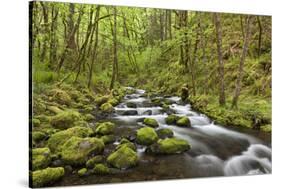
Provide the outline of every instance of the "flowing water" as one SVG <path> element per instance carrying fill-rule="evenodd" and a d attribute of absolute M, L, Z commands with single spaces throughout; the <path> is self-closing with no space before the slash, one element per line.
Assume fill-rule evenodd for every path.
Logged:
<path fill-rule="evenodd" d="M 237 128 L 229 126 L 226 127 L 214 124 L 213 121 L 206 116 L 193 110 L 190 104 L 184 104 L 179 97 L 167 97 L 165 100 L 171 101 L 170 109 L 176 114 L 181 116 L 185 115 L 189 117 L 191 124 L 191 128 L 183 128 L 165 124 L 165 118 L 167 114 L 161 107 L 153 105 L 150 98 L 146 98 L 145 90 L 136 90 L 135 94 L 126 95 L 122 103 L 115 107 L 115 113 L 107 119 L 117 124 L 117 135 L 122 136 L 129 136 L 133 137 L 133 133 L 142 126 L 142 120 L 147 117 L 156 119 L 159 124 L 159 128 L 167 128 L 171 129 L 176 137 L 187 140 L 192 146 L 190 150 L 182 154 L 168 155 L 150 155 L 145 153 L 145 147 L 141 146 L 137 146 L 137 150 L 139 158 L 138 166 L 127 170 L 115 170 L 114 174 L 102 176 L 92 175 L 81 178 L 74 175 L 70 175 L 57 184 L 62 185 L 88 184 L 101 183 L 128 182 L 133 181 L 156 180 L 220 176 L 252 175 L 255 174 L 264 174 L 271 173 L 271 135 L 254 130 Z M 127 107 L 128 102 L 133 103 L 137 106 L 133 108 Z M 119 143 L 117 141 L 108 148 L 114 149 Z M 162 99 L 165 97 L 156 97 Z"/>

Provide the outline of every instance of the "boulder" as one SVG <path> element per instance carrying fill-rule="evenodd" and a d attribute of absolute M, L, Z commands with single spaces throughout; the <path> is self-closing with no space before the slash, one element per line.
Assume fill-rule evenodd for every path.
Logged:
<path fill-rule="evenodd" d="M 59 113 L 51 118 L 51 124 L 54 128 L 61 129 L 66 129 L 75 126 L 74 123 L 77 121 L 82 119 L 82 118 L 79 112 L 72 110 L 66 110 L 68 111 L 64 111 L 60 113 Z"/>
<path fill-rule="evenodd" d="M 167 115 L 169 116 L 165 118 L 166 125 L 167 124 L 169 125 L 176 124 L 177 120 L 181 119 L 180 118 L 179 116 L 172 114 L 171 115 Z"/>
<path fill-rule="evenodd" d="M 97 138 L 85 138 L 75 137 L 75 136 L 66 141 L 62 147 L 61 156 L 62 160 L 67 164 L 74 165 L 80 165 L 84 163 L 85 163 L 88 158 L 89 155 L 102 153 L 104 149 L 104 144 L 102 140 Z"/>
<path fill-rule="evenodd" d="M 47 167 L 50 164 L 51 160 L 51 153 L 49 148 L 34 148 L 36 149 L 32 149 L 32 170 L 42 169 Z"/>
<path fill-rule="evenodd" d="M 39 142 L 45 139 L 46 139 L 47 135 L 44 133 L 40 131 L 32 131 L 32 140 L 36 142 Z"/>
<path fill-rule="evenodd" d="M 174 154 L 181 153 L 190 149 L 191 147 L 189 143 L 185 140 L 176 138 L 168 138 L 164 139 L 161 139 L 157 141 L 158 142 L 152 145 L 147 148 L 147 152 L 155 154 Z"/>
<path fill-rule="evenodd" d="M 103 136 L 99 139 L 103 139 L 101 140 L 105 143 L 103 144 L 108 144 L 116 142 L 115 141 L 115 136 L 113 135 L 105 135 Z"/>
<path fill-rule="evenodd" d="M 87 176 L 87 172 L 88 172 L 87 168 L 81 168 L 83 169 L 79 169 L 77 173 L 79 175 L 77 176 L 84 177 L 82 176 Z"/>
<path fill-rule="evenodd" d="M 154 129 L 150 127 L 144 127 L 137 130 L 137 136 L 136 140 L 138 144 L 145 145 L 150 145 L 152 144 L 158 140 L 158 136 Z"/>
<path fill-rule="evenodd" d="M 138 111 L 136 110 L 126 110 L 122 112 L 121 115 L 129 115 L 127 116 L 134 115 L 138 115 Z"/>
<path fill-rule="evenodd" d="M 113 112 L 114 108 L 113 107 L 110 103 L 107 102 L 103 104 L 100 106 L 101 111 L 105 113 L 109 113 Z"/>
<path fill-rule="evenodd" d="M 100 106 L 105 103 L 107 102 L 110 97 L 109 95 L 105 95 L 105 96 L 96 97 L 95 100 L 94 100 L 97 105 Z"/>
<path fill-rule="evenodd" d="M 152 118 L 145 118 L 143 122 L 145 125 L 149 126 L 154 128 L 159 126 L 158 122 L 154 119 Z"/>
<path fill-rule="evenodd" d="M 105 122 L 101 123 L 98 123 L 95 130 L 95 133 L 101 135 L 106 135 L 114 133 L 115 129 L 115 127 L 116 127 L 114 123 L 110 122 Z"/>
<path fill-rule="evenodd" d="M 50 97 L 51 95 L 51 100 L 56 102 L 60 104 L 70 105 L 72 100 L 70 96 L 66 91 L 59 89 L 52 89 L 49 93 Z"/>
<path fill-rule="evenodd" d="M 91 128 L 81 127 L 76 126 L 78 127 L 73 127 L 63 131 L 60 131 L 52 135 L 51 136 L 48 140 L 48 144 L 47 145 L 53 153 L 54 152 L 60 152 L 62 149 L 62 147 L 67 140 L 74 136 L 83 138 L 91 136 L 93 134 L 93 130 Z"/>
<path fill-rule="evenodd" d="M 112 153 L 108 156 L 107 161 L 109 164 L 116 168 L 121 169 L 126 169 L 137 165 L 138 159 L 137 153 L 129 147 L 123 146 Z"/>
<path fill-rule="evenodd" d="M 88 113 L 89 114 L 85 114 L 83 117 L 84 120 L 87 121 L 93 121 L 95 118 L 93 115 Z"/>
<path fill-rule="evenodd" d="M 36 187 L 34 188 L 40 187 L 47 186 L 45 185 L 50 184 L 58 180 L 63 177 L 65 172 L 63 167 L 49 168 L 48 166 L 48 168 L 41 170 L 39 170 L 32 172 L 32 187 Z"/>
<path fill-rule="evenodd" d="M 186 127 L 190 127 L 191 126 L 190 121 L 188 117 L 184 116 L 185 117 L 179 117 L 181 118 L 177 120 L 176 124 L 177 126 Z"/>
<path fill-rule="evenodd" d="M 126 105 L 128 108 L 137 108 L 137 105 L 135 103 L 131 102 L 127 102 Z"/>
<path fill-rule="evenodd" d="M 33 127 L 39 127 L 41 122 L 40 119 L 34 118 L 31 120 Z"/>
<path fill-rule="evenodd" d="M 98 175 L 102 175 L 109 174 L 110 173 L 110 169 L 104 164 L 98 163 L 100 164 L 96 164 L 93 170 L 93 173 Z"/>
<path fill-rule="evenodd" d="M 152 110 L 146 110 L 146 111 L 141 114 L 143 115 L 152 115 Z"/>
<path fill-rule="evenodd" d="M 156 131 L 158 136 L 160 136 L 158 137 L 162 139 L 166 138 L 170 138 L 174 136 L 174 134 L 172 130 L 167 128 L 162 128 L 164 129 L 159 129 Z"/>
<path fill-rule="evenodd" d="M 99 163 L 101 163 L 105 160 L 104 159 L 102 155 L 98 155 L 96 156 L 95 156 L 90 159 L 86 162 L 86 167 L 89 168 L 94 168 L 95 165 Z"/>

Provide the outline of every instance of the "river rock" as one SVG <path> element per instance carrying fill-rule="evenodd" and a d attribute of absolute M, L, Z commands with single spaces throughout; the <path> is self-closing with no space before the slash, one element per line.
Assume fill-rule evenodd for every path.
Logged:
<path fill-rule="evenodd" d="M 136 140 L 138 144 L 145 145 L 150 145 L 157 141 L 158 140 L 158 136 L 154 129 L 150 127 L 144 127 L 138 130 L 137 131 L 137 136 Z"/>
<path fill-rule="evenodd" d="M 186 127 L 190 127 L 191 126 L 189 118 L 185 116 L 181 117 L 179 117 L 181 118 L 177 120 L 176 124 L 177 126 Z"/>
<path fill-rule="evenodd" d="M 185 140 L 176 138 L 168 138 L 164 139 L 161 139 L 157 141 L 158 142 L 148 147 L 147 150 L 148 153 L 159 154 L 174 154 L 181 153 L 190 149 L 191 147 L 189 143 Z"/>
<path fill-rule="evenodd" d="M 105 175 L 110 173 L 110 169 L 104 164 L 98 163 L 100 164 L 96 164 L 93 170 L 93 173 L 99 175 Z"/>
<path fill-rule="evenodd" d="M 87 159 L 90 154 L 97 154 L 101 153 L 104 149 L 104 144 L 102 140 L 97 138 L 91 137 L 93 138 L 87 138 L 73 137 L 66 141 L 65 143 L 62 147 L 61 156 L 63 161 L 68 164 L 73 165 L 80 165 L 86 162 Z"/>
<path fill-rule="evenodd" d="M 128 115 L 129 116 L 134 115 L 138 115 L 138 111 L 136 110 L 126 110 L 122 112 L 121 115 Z"/>
<path fill-rule="evenodd" d="M 126 105 L 128 108 L 137 108 L 137 105 L 135 103 L 131 102 L 127 102 Z"/>
<path fill-rule="evenodd" d="M 152 118 L 145 118 L 143 121 L 144 124 L 146 125 L 154 128 L 159 126 L 158 122 L 154 119 Z"/>
<path fill-rule="evenodd" d="M 167 128 L 162 128 L 164 129 L 159 129 L 156 131 L 158 136 L 160 136 L 158 137 L 162 139 L 166 138 L 170 138 L 174 136 L 174 134 L 172 130 Z"/>
<path fill-rule="evenodd" d="M 65 172 L 63 167 L 51 168 L 48 167 L 48 168 L 41 170 L 39 170 L 32 172 L 32 187 L 36 187 L 35 188 L 44 186 L 48 184 L 50 184 L 58 180 L 64 176 Z"/>
<path fill-rule="evenodd" d="M 146 110 L 146 111 L 141 114 L 143 115 L 152 115 L 152 110 Z"/>
<path fill-rule="evenodd" d="M 32 149 L 32 169 L 35 170 L 45 168 L 50 164 L 51 160 L 51 153 L 49 148 L 34 148 L 36 149 Z"/>
<path fill-rule="evenodd" d="M 101 135 L 106 135 L 114 133 L 116 127 L 114 123 L 110 122 L 105 122 L 101 123 L 98 123 L 95 130 L 95 133 Z"/>
<path fill-rule="evenodd" d="M 59 113 L 51 118 L 51 124 L 54 128 L 61 129 L 66 129 L 75 126 L 74 123 L 79 120 L 82 120 L 82 118 L 79 112 L 72 110 L 67 110 Z"/>
<path fill-rule="evenodd" d="M 126 169 L 137 165 L 138 159 L 137 153 L 129 147 L 124 146 L 118 149 L 114 152 L 109 155 L 107 159 L 107 162 L 114 167 L 120 169 Z"/>
<path fill-rule="evenodd" d="M 166 124 L 171 125 L 173 124 L 174 126 L 176 123 L 178 119 L 179 121 L 180 117 L 179 116 L 172 114 L 171 115 L 167 115 L 169 116 L 165 118 L 165 120 Z"/>
<path fill-rule="evenodd" d="M 108 102 L 105 103 L 100 106 L 101 111 L 105 113 L 112 113 L 114 110 L 113 106 Z"/>
<path fill-rule="evenodd" d="M 86 162 L 86 167 L 89 168 L 94 168 L 95 165 L 99 163 L 102 163 L 104 161 L 104 157 L 102 155 L 98 155 L 96 156 L 95 156 L 90 159 Z"/>

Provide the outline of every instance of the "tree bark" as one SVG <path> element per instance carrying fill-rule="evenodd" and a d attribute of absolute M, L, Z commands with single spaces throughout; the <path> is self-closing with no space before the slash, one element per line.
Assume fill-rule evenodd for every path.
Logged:
<path fill-rule="evenodd" d="M 112 77 L 111 79 L 110 90 L 114 88 L 114 84 L 117 77 L 118 79 L 117 71 L 118 67 L 117 63 L 118 65 L 117 52 L 117 17 L 116 19 L 117 15 L 117 10 L 115 6 L 113 10 L 114 12 L 114 16 L 113 33 L 113 62 Z"/>
<path fill-rule="evenodd" d="M 214 13 L 214 19 L 216 31 L 217 50 L 218 58 L 218 64 L 219 82 L 220 83 L 219 90 L 219 103 L 221 106 L 225 105 L 225 92 L 224 75 L 224 65 L 222 55 L 222 36 L 221 29 L 220 16 L 216 13 Z"/>
<path fill-rule="evenodd" d="M 247 21 L 246 27 L 245 30 L 244 42 L 242 54 L 240 60 L 239 68 L 238 70 L 238 74 L 236 82 L 236 87 L 235 89 L 233 98 L 232 103 L 232 107 L 235 108 L 233 107 L 237 108 L 238 100 L 240 94 L 241 88 L 241 83 L 243 76 L 244 71 L 243 71 L 245 59 L 246 57 L 249 43 L 251 34 L 251 28 L 252 16 L 248 16 Z"/>
<path fill-rule="evenodd" d="M 259 28 L 259 32 L 258 45 L 258 54 L 259 58 L 261 54 L 261 47 L 262 37 L 262 33 L 263 29 L 262 28 L 262 24 L 259 16 L 257 16 L 257 19 Z"/>

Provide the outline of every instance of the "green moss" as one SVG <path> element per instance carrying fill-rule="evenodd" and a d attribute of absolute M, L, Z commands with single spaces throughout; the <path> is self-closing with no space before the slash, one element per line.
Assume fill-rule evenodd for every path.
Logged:
<path fill-rule="evenodd" d="M 111 134 L 114 133 L 115 127 L 116 127 L 114 123 L 110 122 L 105 122 L 101 123 L 98 123 L 96 127 L 95 132 L 96 134 L 105 135 Z"/>
<path fill-rule="evenodd" d="M 39 119 L 34 118 L 33 117 L 32 122 L 33 127 L 39 127 L 41 122 Z"/>
<path fill-rule="evenodd" d="M 93 153 L 98 154 L 102 152 L 104 148 L 104 144 L 102 140 L 97 138 L 85 138 L 75 137 L 75 136 L 66 141 L 62 147 L 61 156 L 63 161 L 68 164 L 73 165 L 79 165 L 85 163 L 89 155 Z"/>
<path fill-rule="evenodd" d="M 144 127 L 138 130 L 137 131 L 137 143 L 144 145 L 148 145 L 152 144 L 158 140 L 158 138 L 157 134 L 153 128 L 148 127 Z"/>
<path fill-rule="evenodd" d="M 51 160 L 51 153 L 49 148 L 34 148 L 36 149 L 32 149 L 32 169 L 35 170 L 45 168 L 50 164 Z"/>
<path fill-rule="evenodd" d="M 58 132 L 52 135 L 51 136 L 48 141 L 48 146 L 52 152 L 60 152 L 64 143 L 73 136 L 80 137 L 82 137 L 81 138 L 90 136 L 93 134 L 93 130 L 91 128 L 81 127 L 73 127 L 66 130 Z"/>
<path fill-rule="evenodd" d="M 186 127 L 190 127 L 191 125 L 190 126 L 190 121 L 188 117 L 184 116 L 185 117 L 179 117 L 181 118 L 177 120 L 176 125 L 179 126 Z"/>
<path fill-rule="evenodd" d="M 95 99 L 95 103 L 99 106 L 100 106 L 108 101 L 110 97 L 109 95 L 105 95 L 105 96 L 96 97 Z"/>
<path fill-rule="evenodd" d="M 64 176 L 65 172 L 63 167 L 59 167 L 55 168 L 48 168 L 41 170 L 39 170 L 32 172 L 32 187 L 38 187 L 47 186 L 45 185 L 50 184 L 58 180 Z"/>
<path fill-rule="evenodd" d="M 179 116 L 172 114 L 171 115 L 167 115 L 169 116 L 165 118 L 165 120 L 166 124 L 172 125 L 170 124 L 176 124 L 177 120 L 181 119 L 180 118 Z"/>
<path fill-rule="evenodd" d="M 269 124 L 261 126 L 260 130 L 261 128 L 261 131 L 266 132 L 271 132 L 272 130 L 272 126 Z"/>
<path fill-rule="evenodd" d="M 115 98 L 110 98 L 107 102 L 111 104 L 113 106 L 114 106 L 118 105 L 119 101 Z"/>
<path fill-rule="evenodd" d="M 75 126 L 74 123 L 76 121 L 80 120 L 81 118 L 81 116 L 79 112 L 72 110 L 66 110 L 68 111 L 64 111 L 56 115 L 51 118 L 51 125 L 56 128 L 61 129 L 66 129 Z"/>
<path fill-rule="evenodd" d="M 104 113 L 109 113 L 113 112 L 114 108 L 113 107 L 110 103 L 107 102 L 105 103 L 100 106 L 101 111 L 106 112 Z"/>
<path fill-rule="evenodd" d="M 54 101 L 55 101 L 61 104 L 70 105 L 72 100 L 70 96 L 66 91 L 59 89 L 52 89 L 49 93 L 50 97 L 51 95 L 51 100 Z"/>
<path fill-rule="evenodd" d="M 32 131 L 32 140 L 36 142 L 37 142 L 41 141 L 46 138 L 46 134 L 40 131 Z"/>
<path fill-rule="evenodd" d="M 115 136 L 113 135 L 105 135 L 101 137 L 101 138 L 104 143 L 105 144 L 109 144 L 115 142 Z"/>
<path fill-rule="evenodd" d="M 169 138 L 173 137 L 174 134 L 172 130 L 167 128 L 162 128 L 164 129 L 159 129 L 156 131 L 158 136 L 160 136 L 158 137 L 164 139 L 165 138 Z"/>
<path fill-rule="evenodd" d="M 145 118 L 143 122 L 145 125 L 150 126 L 154 128 L 159 126 L 158 122 L 156 120 L 152 118 Z"/>
<path fill-rule="evenodd" d="M 89 168 L 94 168 L 95 165 L 99 163 L 101 163 L 105 160 L 104 159 L 102 155 L 98 155 L 96 156 L 95 156 L 87 161 L 86 163 L 86 167 Z"/>
<path fill-rule="evenodd" d="M 77 172 L 80 177 L 86 176 L 87 174 L 87 170 L 88 172 L 87 168 L 83 168 L 79 170 L 77 171 L 79 172 Z"/>
<path fill-rule="evenodd" d="M 89 127 L 89 123 L 83 120 L 78 120 L 80 121 L 76 121 L 74 122 L 74 126 L 78 127 L 76 126 L 81 127 Z"/>
<path fill-rule="evenodd" d="M 96 164 L 93 170 L 94 175 L 95 174 L 102 175 L 109 174 L 110 173 L 110 169 L 105 165 L 103 164 Z"/>
<path fill-rule="evenodd" d="M 157 154 L 172 154 L 181 153 L 190 149 L 191 147 L 189 143 L 185 140 L 176 138 L 167 138 L 165 139 L 161 139 L 156 143 L 149 147 L 148 151 Z"/>
<path fill-rule="evenodd" d="M 127 138 L 123 138 L 120 140 L 120 144 L 130 143 L 130 142 Z"/>
<path fill-rule="evenodd" d="M 86 121 L 92 121 L 96 118 L 91 114 L 87 114 L 83 116 L 83 119 Z"/>
<path fill-rule="evenodd" d="M 125 146 L 121 148 L 120 148 L 108 156 L 107 161 L 109 164 L 116 168 L 122 169 L 126 169 L 137 165 L 138 159 L 137 153 L 133 150 L 132 149 Z"/>
<path fill-rule="evenodd" d="M 127 143 L 122 143 L 117 146 L 116 149 L 119 149 L 123 147 L 127 147 L 132 149 L 132 150 L 136 151 L 137 149 L 134 143 L 130 142 L 125 142 Z"/>

